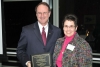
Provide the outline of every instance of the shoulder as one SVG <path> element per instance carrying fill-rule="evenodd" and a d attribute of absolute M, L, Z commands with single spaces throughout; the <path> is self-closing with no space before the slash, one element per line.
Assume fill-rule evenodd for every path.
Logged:
<path fill-rule="evenodd" d="M 77 34 L 76 34 L 74 39 L 76 43 L 77 45 L 78 43 L 79 48 L 86 49 L 87 49 L 91 48 L 88 42 Z"/>
<path fill-rule="evenodd" d="M 63 42 L 64 41 L 64 37 L 60 37 L 62 38 L 58 38 L 57 41 L 58 42 Z"/>
<path fill-rule="evenodd" d="M 57 29 L 60 30 L 60 28 L 56 26 L 52 25 L 53 29 Z"/>
<path fill-rule="evenodd" d="M 35 24 L 31 24 L 21 27 L 27 29 L 33 27 L 34 25 Z"/>
<path fill-rule="evenodd" d="M 60 37 L 62 38 L 58 38 L 55 45 L 57 46 L 58 45 L 62 45 L 62 44 L 64 41 L 64 37 Z"/>
<path fill-rule="evenodd" d="M 21 27 L 23 28 L 21 29 L 26 29 L 24 30 L 29 29 L 33 29 L 38 27 L 38 23 L 36 22 L 31 24 Z"/>
<path fill-rule="evenodd" d="M 84 43 L 84 42 L 88 43 L 86 40 L 81 37 L 80 37 L 78 33 L 77 32 L 74 38 L 74 40 L 78 43 Z"/>
<path fill-rule="evenodd" d="M 34 23 L 32 24 L 30 24 L 22 27 L 22 31 L 24 32 L 28 32 L 34 30 Z"/>
<path fill-rule="evenodd" d="M 61 29 L 59 27 L 52 25 L 51 30 L 56 34 L 60 34 L 61 36 Z"/>
<path fill-rule="evenodd" d="M 50 22 L 49 25 L 51 28 L 60 30 L 60 28 L 51 24 Z"/>

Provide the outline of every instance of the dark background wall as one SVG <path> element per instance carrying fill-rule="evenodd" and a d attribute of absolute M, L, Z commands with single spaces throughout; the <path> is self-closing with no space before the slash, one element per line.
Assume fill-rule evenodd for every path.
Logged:
<path fill-rule="evenodd" d="M 100 41 L 100 26 L 99 28 L 100 24 L 100 4 L 99 0 L 92 0 L 94 1 L 90 0 L 59 0 L 59 23 L 60 25 L 59 26 L 62 30 L 62 21 L 65 15 L 71 13 L 71 14 L 75 14 L 78 18 L 78 28 L 77 32 L 81 35 L 85 35 L 85 37 L 88 31 L 90 36 L 90 34 L 94 37 L 89 36 L 89 40 L 87 37 L 87 40 L 90 44 L 91 48 L 92 46 L 93 52 L 100 52 L 99 46 L 100 47 L 99 45 Z"/>
<path fill-rule="evenodd" d="M 20 35 L 22 27 L 23 26 L 36 22 L 37 20 L 35 13 L 35 6 L 40 2 L 42 1 L 12 1 L 10 2 L 4 2 L 4 6 L 5 20 L 6 34 L 6 39 L 7 47 L 12 48 L 16 48 L 17 46 L 17 45 Z"/>

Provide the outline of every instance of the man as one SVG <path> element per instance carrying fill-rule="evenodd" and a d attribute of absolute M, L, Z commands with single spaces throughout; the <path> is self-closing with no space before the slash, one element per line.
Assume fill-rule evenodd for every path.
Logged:
<path fill-rule="evenodd" d="M 19 60 L 22 64 L 24 67 L 31 67 L 31 63 L 30 59 L 31 60 L 30 58 L 32 58 L 29 56 L 37 54 L 45 53 L 49 52 L 51 55 L 52 56 L 54 49 L 56 40 L 60 37 L 61 37 L 61 30 L 58 28 L 54 26 L 49 23 L 47 22 L 49 22 L 49 18 L 51 13 L 50 8 L 48 4 L 44 2 L 42 2 L 37 5 L 35 10 L 36 12 L 37 19 L 38 21 L 33 24 L 28 25 L 23 27 L 22 30 L 20 39 L 18 43 L 17 52 L 17 56 Z M 44 27 L 45 29 L 46 37 L 45 41 L 46 40 L 44 44 L 44 40 L 42 38 L 42 30 L 43 32 L 42 28 Z"/>

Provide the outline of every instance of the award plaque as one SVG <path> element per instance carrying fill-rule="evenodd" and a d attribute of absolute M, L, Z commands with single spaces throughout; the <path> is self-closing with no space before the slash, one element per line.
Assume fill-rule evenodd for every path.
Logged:
<path fill-rule="evenodd" d="M 31 57 L 31 63 L 32 67 L 51 67 L 51 58 L 50 53 L 43 53 L 45 54 L 41 54 L 33 55 Z"/>

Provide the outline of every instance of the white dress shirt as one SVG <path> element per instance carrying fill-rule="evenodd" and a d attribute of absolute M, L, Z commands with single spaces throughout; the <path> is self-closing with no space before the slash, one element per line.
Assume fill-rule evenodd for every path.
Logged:
<path fill-rule="evenodd" d="M 47 38 L 48 30 L 48 23 L 44 26 L 43 26 L 38 22 L 39 29 L 41 34 L 42 34 L 42 28 L 44 27 L 45 28 L 46 36 Z"/>

